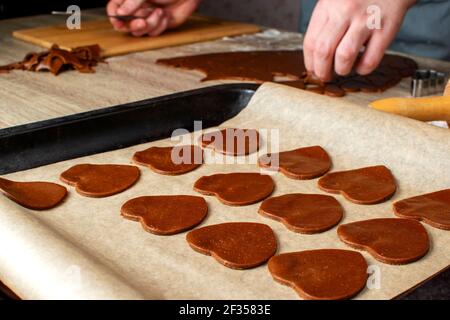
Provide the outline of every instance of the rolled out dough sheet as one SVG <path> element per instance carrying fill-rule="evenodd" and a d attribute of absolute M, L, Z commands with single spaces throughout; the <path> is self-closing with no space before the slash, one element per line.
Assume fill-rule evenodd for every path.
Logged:
<path fill-rule="evenodd" d="M 199 177 L 220 172 L 260 172 L 256 164 L 208 164 L 186 175 L 171 177 L 159 175 L 141 166 L 142 177 L 134 187 L 120 194 L 105 199 L 92 199 L 79 196 L 73 189 L 64 205 L 47 212 L 32 212 L 3 197 L 0 198 L 0 278 L 22 298 L 47 299 L 51 298 L 150 299 L 299 299 L 294 291 L 273 281 L 265 265 L 252 270 L 238 271 L 226 268 L 215 261 L 190 249 L 183 234 L 167 237 L 156 236 L 146 232 L 138 223 L 120 217 L 120 206 L 131 198 L 148 195 L 197 195 L 191 187 Z M 391 201 L 380 205 L 364 206 L 353 204 L 337 196 L 345 211 L 343 223 L 373 218 L 394 217 L 391 207 L 393 201 L 450 187 L 450 156 L 450 132 L 412 120 L 352 105 L 342 100 L 330 98 L 274 84 L 265 84 L 257 92 L 246 109 L 220 127 L 233 127 L 278 130 L 281 150 L 289 150 L 305 146 L 322 145 L 333 159 L 333 170 L 342 170 L 382 164 L 388 166 L 398 180 L 399 190 Z M 405 291 L 450 265 L 450 232 L 425 226 L 431 238 L 431 250 L 425 258 L 415 263 L 402 266 L 392 266 L 379 263 L 363 251 L 364 256 L 379 276 L 379 287 L 364 290 L 356 299 L 390 299 Z M 335 228 L 321 234 L 303 235 L 288 231 L 282 224 L 258 215 L 259 204 L 245 207 L 227 207 L 213 197 L 206 197 L 210 213 L 201 226 L 224 222 L 243 221 L 266 223 L 274 229 L 279 242 L 278 253 L 324 248 L 350 249 L 338 240 Z M 134 152 L 153 146 L 169 146 L 177 143 L 168 139 L 129 148 L 67 161 L 8 175 L 13 180 L 41 180 L 57 182 L 59 174 L 73 165 L 81 163 L 130 163 Z M 277 173 L 274 177 L 276 184 L 275 196 L 293 192 L 325 194 L 317 188 L 317 179 L 309 181 L 292 180 Z M 195 143 L 200 133 L 184 136 Z M 213 158 L 211 151 L 206 151 L 210 163 Z M 235 158 L 225 157 L 229 162 Z"/>

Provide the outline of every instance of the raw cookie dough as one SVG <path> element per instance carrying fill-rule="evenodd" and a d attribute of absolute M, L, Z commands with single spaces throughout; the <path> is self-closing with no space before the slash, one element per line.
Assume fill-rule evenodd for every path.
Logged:
<path fill-rule="evenodd" d="M 312 147 L 301 148 L 289 151 L 281 152 L 277 154 L 268 154 L 261 157 L 258 161 L 259 166 L 261 167 L 279 171 L 289 178 L 301 180 L 311 179 L 319 177 L 323 175 L 331 169 L 331 161 L 329 156 L 325 150 L 319 146 L 314 146 Z M 273 159 L 278 159 L 278 168 L 275 161 L 275 165 L 272 161 Z"/>
<path fill-rule="evenodd" d="M 9 64 L 4 66 L 0 66 L 0 73 L 6 73 L 12 70 L 43 71 L 50 71 L 52 74 L 57 75 L 61 72 L 68 69 L 74 69 L 82 73 L 91 73 L 96 72 L 94 68 L 98 63 L 103 61 L 100 55 L 101 48 L 97 45 L 93 45 L 74 48 L 70 51 L 62 49 L 55 45 L 52 48 L 45 52 L 37 53 L 28 53 L 22 61 Z"/>
<path fill-rule="evenodd" d="M 209 176 L 205 176 L 196 181 L 194 185 L 194 190 L 202 194 L 215 196 L 224 204 L 232 206 L 243 206 L 256 203 L 266 198 L 272 194 L 275 186 L 271 177 L 267 175 L 262 175 L 258 173 L 232 173 L 228 174 L 217 174 Z"/>
<path fill-rule="evenodd" d="M 396 265 L 407 264 L 418 260 L 424 256 L 429 250 L 429 237 L 424 227 L 417 221 L 409 219 L 383 218 L 385 219 L 374 219 L 350 223 L 339 226 L 337 232 L 340 239 L 345 243 L 354 248 L 368 251 L 375 259 L 384 263 Z"/>
<path fill-rule="evenodd" d="M 271 228 L 265 224 L 242 222 L 235 222 L 208 226 L 194 230 L 188 233 L 186 238 L 188 243 L 194 250 L 206 255 L 211 255 L 220 263 L 232 269 L 247 269 L 256 267 L 263 264 L 276 253 L 277 247 L 277 243 L 275 235 Z"/>
<path fill-rule="evenodd" d="M 29 209 L 36 210 L 44 210 L 53 208 L 60 204 L 67 197 L 67 189 L 64 187 L 58 184 L 46 182 L 17 182 L 1 178 L 0 179 L 0 191 L 6 196 L 20 205 Z"/>
<path fill-rule="evenodd" d="M 221 130 L 203 134 L 199 140 L 200 144 L 205 148 L 211 148 L 223 154 L 236 156 L 252 154 L 260 149 L 260 140 L 259 131 L 252 129 L 244 129 L 228 128 Z"/>
<path fill-rule="evenodd" d="M 439 191 L 410 198 L 399 201 L 393 204 L 394 211 L 396 215 L 403 218 L 416 219 L 424 222 L 436 228 L 447 230 L 450 230 L 450 189 Z"/>
<path fill-rule="evenodd" d="M 128 201 L 122 206 L 121 211 L 122 216 L 128 219 L 136 221 L 140 221 L 145 230 L 154 234 L 161 235 L 171 235 L 183 232 L 193 228 L 201 223 L 207 215 L 208 209 L 206 201 L 201 197 L 182 195 L 174 196 L 149 196 L 139 197 Z"/>
<path fill-rule="evenodd" d="M 264 200 L 259 209 L 259 213 L 264 216 L 268 217 L 281 222 L 291 231 L 307 234 L 319 233 L 330 229 L 339 223 L 343 216 L 343 208 L 335 198 L 330 196 L 315 194 L 303 194 L 297 193 L 295 194 L 289 194 Z"/>
<path fill-rule="evenodd" d="M 108 164 L 104 165 L 88 164 L 80 164 L 72 167 L 60 175 L 60 179 L 64 182 L 68 184 L 76 187 L 76 191 L 83 196 L 96 198 L 112 196 L 113 195 L 124 191 L 134 185 L 140 177 L 140 172 L 137 167 L 128 165 L 112 165 Z"/>
<path fill-rule="evenodd" d="M 133 161 L 137 163 L 148 167 L 159 174 L 168 175 L 180 175 L 191 171 L 199 167 L 203 164 L 203 151 L 200 147 L 185 145 L 187 146 L 165 147 L 152 147 L 143 151 L 136 152 L 133 157 Z"/>
<path fill-rule="evenodd" d="M 283 284 L 291 287 L 303 298 L 313 300 L 339 300 L 352 298 L 358 294 L 366 285 L 368 276 L 367 271 L 368 266 L 363 256 L 359 253 L 354 251 L 331 249 L 321 249 L 281 254 L 273 257 L 269 260 L 268 265 L 269 270 L 275 280 Z"/>
<path fill-rule="evenodd" d="M 319 188 L 327 192 L 338 194 L 342 194 L 345 198 L 354 203 L 359 204 L 375 204 L 383 202 L 391 198 L 397 189 L 395 180 L 390 170 L 384 166 L 374 166 L 353 170 L 329 173 L 319 179 L 318 184 Z"/>
<path fill-rule="evenodd" d="M 355 92 L 359 91 L 370 92 L 384 91 L 398 84 L 403 78 L 412 76 L 417 68 L 417 64 L 412 59 L 396 55 L 386 54 L 377 68 L 370 75 L 362 76 L 353 71 L 347 76 L 335 76 L 331 82 L 324 83 L 308 75 L 304 64 L 303 53 L 300 49 L 295 51 L 262 51 L 228 52 L 171 58 L 158 60 L 157 63 L 168 66 L 190 70 L 198 70 L 206 75 L 201 81 L 218 80 L 230 80 L 262 82 L 277 82 L 318 93 L 340 98 L 347 92 Z M 284 79 L 278 81 L 280 77 Z"/>

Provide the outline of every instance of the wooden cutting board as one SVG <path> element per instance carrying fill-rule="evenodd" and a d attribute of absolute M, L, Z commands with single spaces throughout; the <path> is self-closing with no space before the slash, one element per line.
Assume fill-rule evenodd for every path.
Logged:
<path fill-rule="evenodd" d="M 67 29 L 66 25 L 60 25 L 27 29 L 19 30 L 13 32 L 14 37 L 49 49 L 54 43 L 62 48 L 69 49 L 79 46 L 99 44 L 102 49 L 102 55 L 106 57 L 126 54 L 134 52 L 142 51 L 199 42 L 214 40 L 227 36 L 233 36 L 260 32 L 261 28 L 255 25 L 215 19 L 199 16 L 193 16 L 182 26 L 174 30 L 170 30 L 158 37 L 135 37 L 115 31 L 107 19 L 86 22 L 82 22 L 81 30 L 71 30 Z"/>

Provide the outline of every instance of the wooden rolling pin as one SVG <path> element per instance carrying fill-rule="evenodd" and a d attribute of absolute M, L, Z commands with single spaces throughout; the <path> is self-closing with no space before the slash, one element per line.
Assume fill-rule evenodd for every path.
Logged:
<path fill-rule="evenodd" d="M 422 121 L 446 121 L 450 123 L 450 80 L 442 97 L 405 98 L 391 98 L 374 101 L 369 105 L 378 110 L 396 114 Z"/>

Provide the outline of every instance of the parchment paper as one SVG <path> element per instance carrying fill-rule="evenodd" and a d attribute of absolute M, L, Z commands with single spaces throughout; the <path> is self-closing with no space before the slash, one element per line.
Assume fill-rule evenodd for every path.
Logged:
<path fill-rule="evenodd" d="M 141 180 L 130 190 L 110 198 L 94 199 L 82 197 L 70 188 L 71 193 L 64 205 L 48 212 L 35 212 L 24 209 L 4 197 L 0 197 L 0 276 L 21 298 L 101 298 L 124 299 L 130 298 L 165 299 L 298 299 L 297 294 L 290 288 L 274 282 L 265 265 L 252 270 L 238 271 L 225 268 L 212 258 L 195 252 L 187 245 L 184 234 L 166 237 L 158 236 L 145 232 L 139 223 L 123 219 L 120 215 L 120 207 L 126 201 L 137 196 L 165 194 L 196 194 L 192 189 L 193 183 L 201 176 L 221 172 L 260 172 L 255 164 L 218 165 L 208 164 L 186 175 L 173 177 L 159 175 L 143 167 Z M 220 127 L 232 127 L 266 129 L 279 129 L 280 150 L 287 150 L 303 146 L 320 145 L 328 151 L 333 161 L 333 171 L 382 164 L 388 165 L 399 182 L 399 190 L 391 201 L 381 205 L 365 206 L 351 204 L 341 196 L 336 196 L 345 209 L 344 223 L 378 217 L 394 217 L 391 207 L 392 202 L 403 198 L 450 187 L 450 135 L 448 131 L 415 121 L 353 105 L 340 99 L 334 99 L 274 84 L 265 84 L 258 91 L 246 109 Z M 431 250 L 423 260 L 404 266 L 391 266 L 380 263 L 362 251 L 368 263 L 379 266 L 381 281 L 380 289 L 365 289 L 357 299 L 386 299 L 394 297 L 450 265 L 450 232 L 425 226 L 431 238 Z M 206 197 L 210 213 L 201 226 L 232 221 L 251 221 L 265 223 L 273 228 L 279 240 L 279 253 L 322 248 L 349 248 L 338 240 L 335 228 L 322 234 L 302 235 L 288 231 L 281 223 L 257 215 L 258 204 L 245 207 L 230 207 L 223 205 L 214 197 Z M 10 179 L 58 181 L 59 174 L 73 165 L 81 163 L 129 163 L 134 152 L 152 146 L 164 146 L 177 144 L 169 139 L 130 148 L 68 161 L 9 175 Z M 276 183 L 275 196 L 293 192 L 322 193 L 316 186 L 317 180 L 295 181 L 278 174 L 273 177 Z M 208 162 L 215 157 L 208 152 Z"/>

